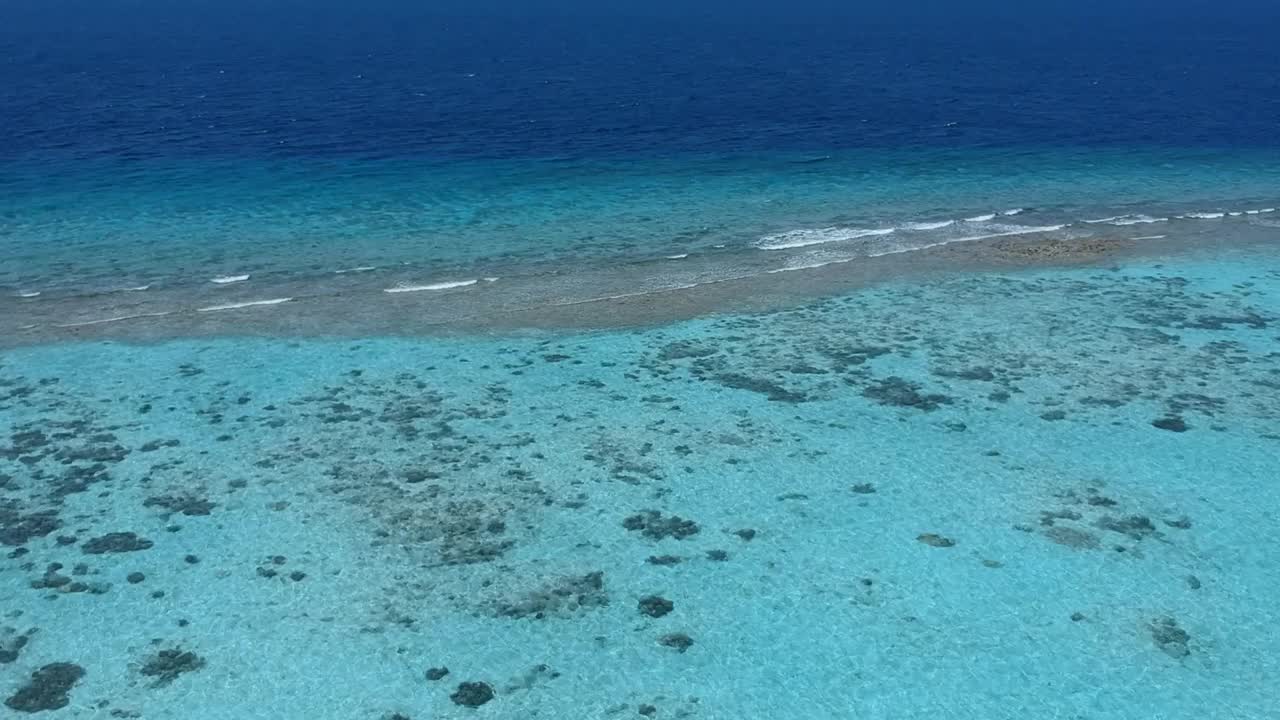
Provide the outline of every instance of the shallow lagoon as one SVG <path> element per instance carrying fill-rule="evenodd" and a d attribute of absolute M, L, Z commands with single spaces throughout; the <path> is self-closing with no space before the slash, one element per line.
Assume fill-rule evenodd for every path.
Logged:
<path fill-rule="evenodd" d="M 1268 680 L 1277 674 L 1274 546 L 1280 539 L 1280 293 L 1280 258 L 1265 245 L 1233 252 L 1126 261 L 1116 267 L 980 273 L 884 284 L 763 314 L 725 314 L 635 331 L 519 334 L 496 338 L 176 340 L 154 344 L 58 344 L 6 351 L 0 366 L 0 517 L 6 554 L 0 562 L 0 693 L 54 709 L 47 717 L 551 718 L 738 717 L 1264 717 L 1279 699 Z M 81 668 L 42 676 L 31 674 L 56 662 Z"/>

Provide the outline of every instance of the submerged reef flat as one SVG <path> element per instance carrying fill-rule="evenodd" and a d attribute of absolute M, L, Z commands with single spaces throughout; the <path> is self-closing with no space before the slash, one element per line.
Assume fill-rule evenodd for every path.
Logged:
<path fill-rule="evenodd" d="M 216 718 L 402 719 L 445 718 L 784 718 L 1267 717 L 1278 704 L 1280 616 L 1273 593 L 1280 584 L 1280 258 L 1265 247 L 1220 257 L 1088 262 L 1073 268 L 1027 270 L 1018 257 L 1061 251 L 1000 244 L 1013 266 L 875 285 L 770 311 L 731 313 L 631 331 L 417 339 L 190 338 L 149 344 L 61 343 L 6 350 L 0 364 L 0 694 L 13 717 Z"/>
<path fill-rule="evenodd" d="M 1237 257 L 1274 247 L 1277 225 L 1272 212 L 1252 216 L 1241 210 L 1210 221 L 1183 216 L 1161 219 L 1160 235 L 1140 235 L 1121 218 L 1067 221 L 1062 210 L 1016 210 L 1022 225 L 988 221 L 995 215 L 944 223 L 908 223 L 873 233 L 837 228 L 795 230 L 744 242 L 741 238 L 673 256 L 655 255 L 651 248 L 613 256 L 521 261 L 497 258 L 445 270 L 428 261 L 384 267 L 366 266 L 354 272 L 301 268 L 207 279 L 206 273 L 174 272 L 137 287 L 124 287 L 119 277 L 38 290 L 0 285 L 0 348 L 74 341 L 108 340 L 147 342 L 200 337 L 441 337 L 487 333 L 551 332 L 655 328 L 712 314 L 762 312 L 803 308 L 821 300 L 880 285 L 932 283 L 984 274 L 1067 268 L 1107 268 L 1139 261 L 1154 262 L 1194 256 Z"/>

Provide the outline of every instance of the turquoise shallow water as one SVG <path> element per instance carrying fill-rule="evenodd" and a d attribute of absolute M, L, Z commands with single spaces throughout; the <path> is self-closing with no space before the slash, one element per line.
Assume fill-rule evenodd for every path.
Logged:
<path fill-rule="evenodd" d="M 710 155 L 652 158 L 431 161 L 423 160 L 108 162 L 84 164 L 74 175 L 9 168 L 0 213 L 0 344 L 29 344 L 79 337 L 111 339 L 203 335 L 419 335 L 441 325 L 491 326 L 516 313 L 614 299 L 706 288 L 727 282 L 834 265 L 869 274 L 867 259 L 944 246 L 967 247 L 979 259 L 990 240 L 1159 245 L 1160 241 L 1195 248 L 1271 236 L 1279 203 L 1273 150 L 1020 148 L 993 150 L 863 150 L 825 154 Z M 688 318 L 700 313 L 676 310 L 659 319 Z M 759 287 L 744 291 L 748 300 L 772 290 Z M 719 308 L 741 307 L 727 293 Z"/>
<path fill-rule="evenodd" d="M 1280 542 L 1280 258 L 1271 245 L 1090 268 L 975 274 L 882 285 L 772 313 L 720 315 L 641 331 L 461 339 L 183 339 L 148 345 L 62 344 L 7 351 L 0 361 L 0 661 L 0 692 L 12 700 L 33 686 L 63 705 L 47 717 L 548 718 L 681 717 L 693 718 L 1268 717 L 1278 701 L 1275 543 Z M 33 682 L 32 673 L 55 662 L 79 666 L 73 682 Z"/>
<path fill-rule="evenodd" d="M 1275 3 L 1168 0 L 1109 4 L 905 3 L 549 3 L 278 0 L 273 3 L 45 0 L 0 10 L 0 717 L 399 720 L 434 718 L 1242 718 L 1275 717 L 1280 366 L 1280 169 Z"/>
<path fill-rule="evenodd" d="M 211 278 L 250 275 L 258 282 L 306 280 L 315 288 L 334 282 L 334 271 L 368 268 L 429 278 L 519 273 L 532 264 L 567 272 L 589 262 L 616 262 L 686 253 L 721 255 L 717 263 L 730 270 L 767 235 L 831 227 L 874 229 L 954 220 L 1017 209 L 1036 209 L 1038 214 L 1018 219 L 1017 227 L 1044 227 L 1127 214 L 1169 218 L 1171 214 L 1278 206 L 1276 150 L 1270 149 L 1125 149 L 1018 147 L 974 150 L 929 149 L 693 156 L 444 161 L 424 159 L 250 161 L 238 158 L 182 162 L 104 160 L 77 164 L 74 172 L 53 173 L 44 165 L 9 164 L 0 170 L 0 248 L 7 260 L 0 268 L 0 287 L 6 294 L 80 294 L 139 287 L 206 286 Z M 958 226 L 914 238 L 873 246 L 875 252 L 961 236 Z"/>

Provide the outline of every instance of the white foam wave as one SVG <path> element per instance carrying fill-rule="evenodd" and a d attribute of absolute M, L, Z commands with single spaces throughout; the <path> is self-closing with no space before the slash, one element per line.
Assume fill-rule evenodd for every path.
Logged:
<path fill-rule="evenodd" d="M 773 274 L 821 268 L 829 265 L 850 262 L 854 258 L 849 258 L 802 265 L 782 267 L 765 271 L 766 274 Z"/>
<path fill-rule="evenodd" d="M 682 254 L 677 254 L 673 255 L 665 256 L 665 259 L 671 260 L 675 260 L 684 259 L 690 256 L 687 252 Z"/>
<path fill-rule="evenodd" d="M 66 328 L 71 328 L 96 325 L 134 319 L 165 316 L 172 313 L 169 311 L 154 312 L 116 316 L 94 320 L 60 324 L 55 327 Z"/>
<path fill-rule="evenodd" d="M 1061 224 L 1049 226 L 1003 226 L 1010 229 L 999 232 L 947 239 L 928 244 L 903 246 L 865 255 L 825 260 L 813 263 L 783 267 L 765 271 L 768 274 L 814 269 L 836 264 L 842 264 L 869 257 L 877 257 L 918 251 L 951 244 L 994 238 L 1043 233 L 1064 229 L 1068 225 Z"/>
<path fill-rule="evenodd" d="M 1136 241 L 1143 240 L 1154 240 L 1163 239 L 1167 237 L 1166 235 L 1152 235 L 1148 236 L 1143 236 L 1131 238 Z"/>
<path fill-rule="evenodd" d="M 944 220 L 946 221 L 926 222 L 917 222 L 907 223 L 903 229 L 924 231 L 944 228 L 952 225 L 956 222 L 953 220 Z"/>
<path fill-rule="evenodd" d="M 227 276 L 222 276 L 210 278 L 210 282 L 217 284 L 228 284 L 246 281 L 250 278 L 250 275 L 244 274 L 245 275 Z"/>
<path fill-rule="evenodd" d="M 197 309 L 197 312 L 212 312 L 244 308 L 248 307 L 276 305 L 292 301 L 290 297 L 262 300 L 248 301 L 236 303 L 231 303 L 212 306 Z"/>
<path fill-rule="evenodd" d="M 1243 215 L 1244 213 L 1241 211 L 1232 211 L 1227 213 L 1229 217 L 1230 216 L 1233 217 L 1238 217 Z"/>
<path fill-rule="evenodd" d="M 1123 226 L 1167 222 L 1169 218 L 1159 217 L 1155 217 L 1143 215 L 1127 216 L 1116 221 L 1112 224 Z"/>
<path fill-rule="evenodd" d="M 376 266 L 361 266 L 345 269 L 335 270 L 333 274 L 339 274 L 358 273 L 371 271 L 376 269 Z"/>
<path fill-rule="evenodd" d="M 997 232 L 954 238 L 949 238 L 941 242 L 923 247 L 911 247 L 891 250 L 880 254 L 890 254 L 905 252 L 948 244 L 973 241 L 993 238 L 1053 232 L 1064 229 L 1066 224 L 1047 226 L 1002 226 L 1008 229 Z"/>
<path fill-rule="evenodd" d="M 1082 221 L 1089 224 L 1108 224 L 1118 226 L 1126 226 L 1140 224 L 1148 224 L 1153 223 L 1166 222 L 1169 218 L 1156 217 L 1140 214 L 1129 214 L 1096 219 L 1089 219 Z"/>
<path fill-rule="evenodd" d="M 436 283 L 419 285 L 406 285 L 402 284 L 389 288 L 384 289 L 384 293 L 404 293 L 424 291 L 436 291 L 474 285 L 480 281 L 473 279 L 469 280 L 455 281 L 448 281 Z M 487 278 L 486 281 L 493 282 Z"/>
<path fill-rule="evenodd" d="M 143 285 L 127 288 L 127 291 L 134 292 L 148 291 L 151 287 L 150 284 Z"/>
<path fill-rule="evenodd" d="M 1001 215 L 1008 216 L 1012 216 L 1020 214 L 1026 211 L 1024 208 L 1013 208 L 1001 212 Z"/>
<path fill-rule="evenodd" d="M 968 218 L 964 218 L 966 222 L 985 222 L 995 219 L 995 213 L 989 213 Z"/>
<path fill-rule="evenodd" d="M 1225 213 L 1221 212 L 1191 212 L 1179 217 L 1191 219 L 1219 219 L 1225 216 Z"/>
<path fill-rule="evenodd" d="M 857 229 L 831 227 L 819 229 L 806 229 L 794 230 L 767 236 L 761 239 L 757 247 L 764 250 L 781 250 L 835 242 L 847 241 L 864 237 L 889 235 L 894 232 L 895 228 L 871 229 Z"/>
<path fill-rule="evenodd" d="M 582 299 L 568 300 L 550 303 L 552 306 L 561 307 L 573 306 L 613 300 L 625 299 L 694 288 L 703 285 L 714 284 L 725 280 L 714 280 L 701 283 L 697 282 L 635 291 L 610 295 L 598 296 Z"/>
<path fill-rule="evenodd" d="M 20 291 L 17 293 L 17 297 L 27 299 L 38 297 L 42 294 L 40 291 Z"/>

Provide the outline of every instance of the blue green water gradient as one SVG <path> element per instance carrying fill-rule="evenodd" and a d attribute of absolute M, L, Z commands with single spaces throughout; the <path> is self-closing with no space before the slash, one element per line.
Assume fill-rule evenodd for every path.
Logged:
<path fill-rule="evenodd" d="M 1041 210 L 1040 225 L 1104 218 L 1124 213 L 1168 217 L 1168 213 L 1263 208 L 1279 205 L 1276 152 L 1266 150 L 1072 149 L 1012 149 L 988 151 L 905 150 L 759 156 L 439 162 L 428 160 L 156 163 L 152 162 L 91 164 L 70 177 L 41 175 L 35 167 L 14 175 L 0 203 L 0 249 L 7 258 L 0 279 L 6 291 L 103 290 L 152 283 L 186 283 L 245 273 L 324 277 L 340 269 L 407 264 L 438 273 L 537 261 L 557 261 L 567 268 L 584 261 L 654 257 L 724 247 L 741 253 L 768 234 L 835 225 L 876 228 L 963 218 L 1018 208 Z"/>
<path fill-rule="evenodd" d="M 229 0 L 45 1 L 0 6 L 0 717 L 341 720 L 890 719 L 1267 720 L 1280 704 L 1280 567 L 1280 142 L 1280 57 L 1274 50 L 1280 4 L 1258 0 L 1139 0 L 1090 6 L 1023 2 L 676 2 Z"/>
<path fill-rule="evenodd" d="M 1280 498 L 1275 491 L 1280 266 L 1275 253 L 1256 250 L 1114 268 L 1001 273 L 880 287 L 786 311 L 703 319 L 652 330 L 489 340 L 180 340 L 156 345 L 70 344 L 9 351 L 0 364 L 0 474 L 7 559 L 0 560 L 6 646 L 19 648 L 2 679 L 10 694 L 47 663 L 74 662 L 85 671 L 53 717 L 137 712 L 156 717 L 245 717 L 265 708 L 294 718 L 487 717 L 1023 717 L 1027 715 L 1265 718 L 1275 703 L 1274 547 Z M 494 695 L 476 710 L 459 703 L 461 683 L 484 683 Z"/>

